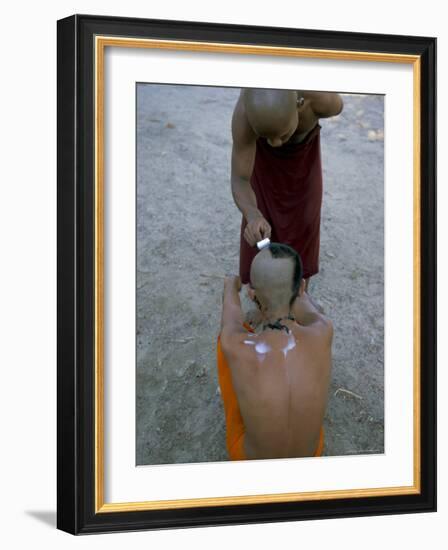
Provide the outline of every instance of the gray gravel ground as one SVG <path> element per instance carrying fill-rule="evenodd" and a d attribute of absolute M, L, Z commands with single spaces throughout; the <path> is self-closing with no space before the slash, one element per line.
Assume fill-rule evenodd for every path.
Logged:
<path fill-rule="evenodd" d="M 229 173 L 231 146 L 230 124 L 233 108 L 239 91 L 235 89 L 139 84 L 137 94 L 137 402 L 136 464 L 184 463 L 227 460 L 225 445 L 225 425 L 216 372 L 215 347 L 220 318 L 223 274 L 238 272 L 240 215 L 230 195 Z M 340 116 L 321 121 L 324 176 L 324 199 L 322 213 L 320 271 L 311 281 L 310 291 L 334 323 L 333 368 L 329 402 L 325 422 L 326 438 L 324 455 L 382 453 L 384 449 L 384 372 L 383 368 L 384 332 L 384 197 L 383 96 L 344 95 L 344 110 Z"/>

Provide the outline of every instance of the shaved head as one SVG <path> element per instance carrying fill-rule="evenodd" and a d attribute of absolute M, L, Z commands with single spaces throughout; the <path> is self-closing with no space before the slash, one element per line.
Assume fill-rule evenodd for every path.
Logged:
<path fill-rule="evenodd" d="M 255 291 L 257 298 L 266 309 L 273 309 L 283 307 L 290 306 L 296 297 L 298 292 L 303 273 L 300 257 L 297 252 L 287 245 L 276 243 L 271 243 L 270 245 L 259 252 L 255 257 L 251 265 L 250 275 L 251 285 Z"/>
<path fill-rule="evenodd" d="M 297 92 L 288 90 L 245 89 L 243 92 L 243 99 L 247 117 L 250 124 L 255 132 L 264 137 L 268 137 L 282 134 L 287 132 L 294 123 L 297 127 Z"/>

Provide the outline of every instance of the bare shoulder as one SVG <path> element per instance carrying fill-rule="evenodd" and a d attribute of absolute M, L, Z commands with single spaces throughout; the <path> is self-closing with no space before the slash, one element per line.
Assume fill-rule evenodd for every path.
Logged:
<path fill-rule="evenodd" d="M 235 333 L 227 333 L 223 331 L 221 334 L 221 342 L 222 350 L 229 363 L 229 366 L 233 374 L 238 377 L 243 376 L 249 376 L 253 369 L 255 362 L 255 356 L 253 347 L 245 343 L 249 340 L 251 336 L 247 334 Z"/>
<path fill-rule="evenodd" d="M 310 106 L 317 117 L 324 118 L 335 116 L 341 113 L 343 109 L 343 101 L 340 95 L 334 92 L 305 92 L 304 97 L 310 101 Z"/>
<path fill-rule="evenodd" d="M 323 315 L 319 315 L 317 320 L 316 321 L 316 329 L 322 336 L 327 338 L 331 340 L 333 336 L 334 329 L 333 326 L 333 322 L 328 318 Z"/>
<path fill-rule="evenodd" d="M 221 332 L 220 336 L 222 349 L 228 355 L 239 355 L 246 347 L 245 342 L 250 336 L 244 328 L 240 331 L 228 330 L 224 327 Z"/>
<path fill-rule="evenodd" d="M 325 316 L 317 312 L 313 317 L 312 321 L 304 325 L 297 323 L 293 323 L 292 329 L 296 336 L 304 336 L 320 340 L 331 345 L 334 330 L 332 321 Z"/>
<path fill-rule="evenodd" d="M 244 90 L 242 90 L 235 105 L 232 118 L 232 136 L 234 145 L 247 145 L 255 142 L 256 136 L 249 123 L 246 113 L 243 97 Z"/>

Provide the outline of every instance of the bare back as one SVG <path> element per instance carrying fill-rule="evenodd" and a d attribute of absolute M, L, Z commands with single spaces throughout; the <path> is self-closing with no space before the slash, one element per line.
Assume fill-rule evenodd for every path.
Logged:
<path fill-rule="evenodd" d="M 311 326 L 302 326 L 292 321 L 287 321 L 290 332 L 268 329 L 259 334 L 236 334 L 227 342 L 223 342 L 223 350 L 230 367 L 234 386 L 246 430 L 245 441 L 245 451 L 248 459 L 312 456 L 316 449 L 325 412 L 330 377 L 332 328 L 326 322 L 318 323 Z"/>

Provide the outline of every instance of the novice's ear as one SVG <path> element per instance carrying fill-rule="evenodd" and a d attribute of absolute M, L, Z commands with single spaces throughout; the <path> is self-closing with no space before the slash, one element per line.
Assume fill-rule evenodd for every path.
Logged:
<path fill-rule="evenodd" d="M 299 286 L 298 295 L 300 297 L 302 297 L 304 292 L 305 292 L 305 287 L 306 283 L 305 279 L 302 278 L 302 279 Z"/>

